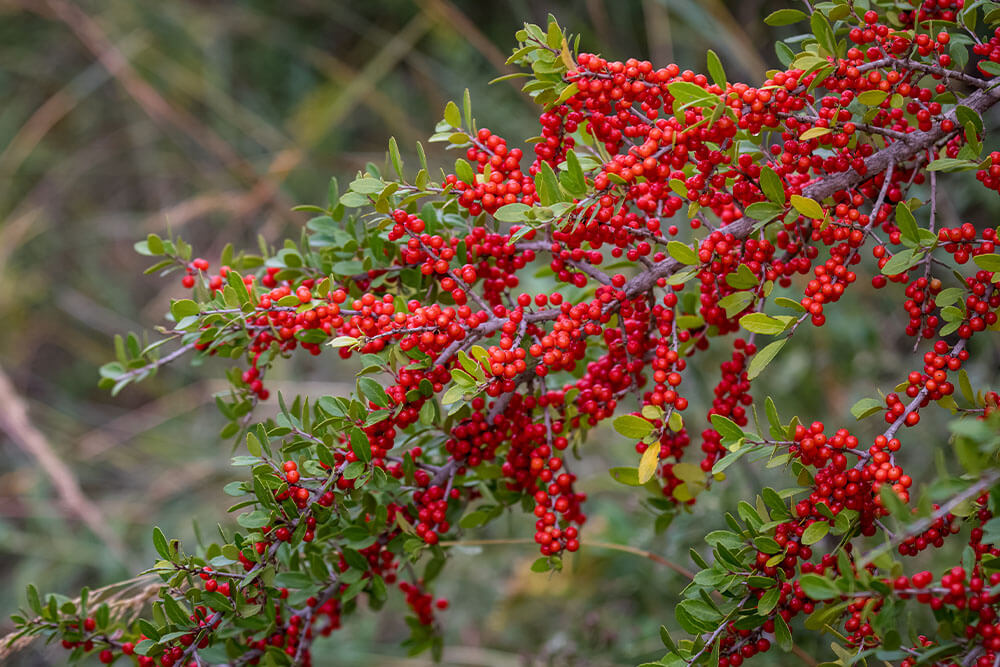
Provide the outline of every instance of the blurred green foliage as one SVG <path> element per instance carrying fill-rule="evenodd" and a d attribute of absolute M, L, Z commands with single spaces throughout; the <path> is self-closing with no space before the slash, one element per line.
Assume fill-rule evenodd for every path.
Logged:
<path fill-rule="evenodd" d="M 305 221 L 291 206 L 321 199 L 330 175 L 347 178 L 369 161 L 382 163 L 390 134 L 405 151 L 430 134 L 447 100 L 469 87 L 479 124 L 509 137 L 514 145 L 535 134 L 536 112 L 511 82 L 486 84 L 509 69 L 502 65 L 522 21 L 544 23 L 548 11 L 582 39 L 580 48 L 620 59 L 637 56 L 701 71 L 707 47 L 719 52 L 731 76 L 752 82 L 777 63 L 771 44 L 786 33 L 767 28 L 761 17 L 787 3 L 752 0 L 577 0 L 482 2 L 411 0 L 265 2 L 0 0 L 0 276 L 0 366 L 11 378 L 35 423 L 125 547 L 120 560 L 79 521 L 34 459 L 0 431 L 0 635 L 29 581 L 66 593 L 132 576 L 151 562 L 150 525 L 193 542 L 193 522 L 207 532 L 224 513 L 230 446 L 213 435 L 222 424 L 210 400 L 225 363 L 211 359 L 201 368 L 174 366 L 114 399 L 96 389 L 97 368 L 110 358 L 113 334 L 152 328 L 181 289 L 178 280 L 141 276 L 145 265 L 131 245 L 151 232 L 181 234 L 212 262 L 227 241 L 254 248 L 258 234 L 273 243 Z M 665 534 L 657 535 L 636 497 L 610 480 L 606 468 L 634 461 L 632 448 L 609 429 L 586 443 L 578 470 L 591 497 L 585 547 L 560 576 L 530 573 L 534 547 L 518 543 L 469 546 L 457 555 L 438 591 L 448 597 L 446 663 L 472 665 L 629 665 L 660 656 L 659 624 L 670 624 L 683 576 L 639 555 L 586 546 L 586 539 L 632 545 L 691 568 L 688 550 L 753 488 L 782 474 L 741 465 L 731 470 L 731 481 L 699 499 L 697 514 L 678 518 Z M 826 328 L 804 331 L 760 381 L 786 414 L 850 424 L 849 406 L 879 386 L 888 392 L 914 364 L 898 294 L 877 294 L 842 303 Z M 425 664 L 423 659 L 406 660 L 396 645 L 406 631 L 400 615 L 361 615 L 316 654 L 316 664 Z M 325 356 L 268 383 L 278 390 L 318 395 L 342 391 L 352 371 Z M 990 219 L 998 210 L 996 198 L 970 180 L 949 176 L 941 224 Z M 691 371 L 692 395 L 709 396 L 721 351 Z M 63 650 L 30 645 L 11 664 L 62 664 Z M 995 380 L 999 350 L 976 350 L 985 360 L 975 381 Z M 512 521 L 481 538 L 524 539 L 526 522 Z M 912 447 L 910 470 L 929 469 L 929 454 Z M 691 402 L 694 437 L 708 403 Z M 923 433 L 943 433 L 940 423 Z"/>

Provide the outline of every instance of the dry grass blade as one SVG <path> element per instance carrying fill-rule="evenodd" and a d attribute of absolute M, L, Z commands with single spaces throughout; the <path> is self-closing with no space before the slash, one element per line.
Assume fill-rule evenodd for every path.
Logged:
<path fill-rule="evenodd" d="M 55 125 L 69 114 L 81 100 L 97 89 L 111 77 L 106 69 L 98 65 L 91 65 L 72 79 L 62 88 L 41 104 L 21 126 L 0 153 L 0 177 L 8 181 L 27 158 Z M 143 45 L 139 39 L 127 39 L 120 46 L 124 55 L 131 55 Z"/>
<path fill-rule="evenodd" d="M 462 38 L 466 40 L 501 74 L 507 73 L 509 68 L 506 63 L 507 58 L 499 48 L 480 30 L 478 26 L 463 13 L 460 8 L 448 0 L 416 0 L 423 11 L 433 16 L 440 24 L 453 30 Z M 516 89 L 523 99 L 533 105 L 530 97 L 521 90 L 522 81 L 508 79 L 507 84 Z"/>
<path fill-rule="evenodd" d="M 191 113 L 172 104 L 167 100 L 135 70 L 122 52 L 109 38 L 97 22 L 80 8 L 66 0 L 42 0 L 42 5 L 56 18 L 66 25 L 80 41 L 121 85 L 155 123 L 180 130 L 222 162 L 225 166 L 247 183 L 258 184 L 260 178 L 253 167 L 226 142 Z M 283 213 L 292 207 L 288 202 L 277 201 L 277 187 L 272 188 L 278 211 Z M 39 9 L 33 2 L 26 6 L 35 11 Z"/>
<path fill-rule="evenodd" d="M 413 117 L 406 112 L 405 108 L 399 105 L 387 95 L 376 88 L 369 88 L 359 101 L 383 120 L 387 128 L 398 134 L 401 143 L 413 143 L 427 138 L 425 128 L 419 128 L 414 124 Z M 307 46 L 303 48 L 306 59 L 321 71 L 339 87 L 346 87 L 361 76 L 357 70 L 334 55 L 323 50 Z"/>
<path fill-rule="evenodd" d="M 300 145 L 314 145 L 326 135 L 331 128 L 339 124 L 355 107 L 356 101 L 364 96 L 412 51 L 418 40 L 425 35 L 432 25 L 431 20 L 424 13 L 417 15 L 399 31 L 395 33 L 346 87 L 333 89 L 326 87 L 321 88 L 303 102 L 290 125 L 297 129 L 296 138 Z"/>
<path fill-rule="evenodd" d="M 14 388 L 5 372 L 0 368 L 0 427 L 16 445 L 37 461 L 52 482 L 67 509 L 78 516 L 93 533 L 98 536 L 112 555 L 120 562 L 124 562 L 127 551 L 117 535 L 110 529 L 107 521 L 100 509 L 83 493 L 72 471 L 55 453 L 45 437 L 30 421 L 26 404 Z"/>
<path fill-rule="evenodd" d="M 35 236 L 44 232 L 47 226 L 41 218 L 44 210 L 41 206 L 29 208 L 23 212 L 8 218 L 0 229 L 0 267 L 8 266 L 8 258 L 24 243 Z"/>

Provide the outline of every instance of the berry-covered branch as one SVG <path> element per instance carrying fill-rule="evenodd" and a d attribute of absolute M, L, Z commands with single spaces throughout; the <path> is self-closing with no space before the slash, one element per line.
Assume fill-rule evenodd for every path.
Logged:
<path fill-rule="evenodd" d="M 1000 100 L 1000 14 L 987 7 L 935 1 L 910 10 L 829 2 L 775 12 L 775 23 L 808 22 L 808 32 L 778 50 L 784 64 L 757 86 L 730 82 L 716 53 L 708 55 L 708 75 L 633 59 L 617 62 L 583 51 L 556 21 L 519 30 L 511 62 L 532 71 L 523 90 L 543 107 L 531 156 L 475 122 L 469 97 L 447 105 L 431 139 L 461 153 L 437 181 L 420 144 L 415 174 L 391 139 L 385 170 L 371 164 L 344 189 L 333 179 L 324 205 L 298 207 L 313 214 L 301 238 L 245 255 L 227 247 L 216 273 L 181 240 L 149 236 L 136 249 L 161 259 L 150 272 L 181 271 L 188 298 L 174 300 L 163 335 L 181 346 L 165 356 L 133 335 L 116 341 L 116 360 L 102 368 L 102 384 L 116 392 L 187 353 L 238 361 L 217 404 L 242 449 L 233 464 L 248 471 L 226 486 L 237 526 L 193 553 L 154 530 L 161 589 L 149 615 L 137 621 L 32 594 L 17 622 L 25 634 L 60 636 L 80 655 L 99 649 L 102 662 L 127 654 L 140 665 L 310 664 L 313 648 L 362 605 L 380 610 L 395 586 L 411 609 L 409 650 L 442 653 L 439 615 L 449 604 L 431 592 L 455 545 L 478 543 L 477 532 L 499 517 L 526 508 L 539 571 L 556 570 L 584 543 L 637 554 L 692 576 L 677 605 L 674 624 L 691 637 L 677 642 L 663 629 L 664 665 L 705 664 L 734 667 L 774 646 L 801 653 L 791 636 L 836 628 L 835 658 L 845 666 L 870 655 L 886 661 L 994 664 L 1000 657 L 1000 624 L 991 587 L 1000 584 L 1000 536 L 993 522 L 999 445 L 996 390 L 973 388 L 966 368 L 995 335 L 1000 297 L 996 228 L 970 222 L 943 228 L 936 219 L 938 180 L 972 170 L 984 188 L 1000 192 L 1000 153 L 984 154 L 989 112 Z M 886 396 L 862 398 L 850 411 L 856 420 L 881 413 L 887 426 L 872 438 L 843 413 L 824 421 L 779 417 L 778 401 L 752 393 L 758 376 L 810 326 L 823 328 L 843 297 L 901 284 L 903 321 L 879 312 L 888 335 L 911 336 L 923 364 Z M 797 481 L 785 490 L 762 488 L 724 517 L 729 528 L 705 536 L 712 554 L 693 553 L 697 574 L 639 547 L 580 540 L 587 518 L 574 459 L 589 431 L 607 422 L 631 444 L 609 474 L 641 496 L 661 531 L 724 481 L 731 465 L 781 467 Z M 278 417 L 256 420 L 255 405 L 270 398 L 268 372 L 301 349 L 318 356 L 332 350 L 359 363 L 355 391 L 348 396 L 277 396 Z M 926 434 L 963 472 L 940 481 L 950 494 L 934 497 L 903 468 L 922 414 L 936 409 L 956 415 L 949 447 Z M 910 575 L 891 555 L 913 556 L 966 529 L 968 547 L 935 586 L 929 570 Z M 902 637 L 895 622 L 906 603 L 927 604 L 956 640 Z M 689 389 L 690 367 L 719 345 L 725 350 L 706 398 Z M 968 30 L 981 38 L 966 50 Z"/>

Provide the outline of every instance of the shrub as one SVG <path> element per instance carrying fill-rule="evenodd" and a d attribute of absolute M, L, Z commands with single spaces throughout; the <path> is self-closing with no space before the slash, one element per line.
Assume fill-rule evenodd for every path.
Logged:
<path fill-rule="evenodd" d="M 470 99 L 448 104 L 432 138 L 462 152 L 452 171 L 437 179 L 417 144 L 418 169 L 407 169 L 392 139 L 385 171 L 371 165 L 343 190 L 332 180 L 326 205 L 298 207 L 314 214 L 300 238 L 253 254 L 225 249 L 215 270 L 180 239 L 151 235 L 136 248 L 157 260 L 148 272 L 178 273 L 191 298 L 174 300 L 161 338 L 144 348 L 133 334 L 116 344 L 117 360 L 101 368 L 101 383 L 115 393 L 187 354 L 235 359 L 230 391 L 217 400 L 228 437 L 244 448 L 232 463 L 247 472 L 226 486 L 239 528 L 193 551 L 154 528 L 155 572 L 163 581 L 150 613 L 133 623 L 122 600 L 104 590 L 69 598 L 28 590 L 28 609 L 15 617 L 20 633 L 60 638 L 74 659 L 94 653 L 105 664 L 124 654 L 140 665 L 309 664 L 313 641 L 334 631 L 361 604 L 377 610 L 397 588 L 411 609 L 409 648 L 441 654 L 439 623 L 448 603 L 431 592 L 453 544 L 511 510 L 534 522 L 538 571 L 555 570 L 586 541 L 586 501 L 573 470 L 588 432 L 607 420 L 636 450 L 634 465 L 609 470 L 653 510 L 660 530 L 742 466 L 781 468 L 795 484 L 779 491 L 765 486 L 726 514 L 727 528 L 703 536 L 710 550 L 691 552 L 700 570 L 678 598 L 675 621 L 690 637 L 676 640 L 663 628 L 664 665 L 705 664 L 732 667 L 773 647 L 801 652 L 793 638 L 830 632 L 835 665 L 871 658 L 896 663 L 994 666 L 1000 662 L 1000 526 L 994 518 L 1000 476 L 997 393 L 970 382 L 970 360 L 986 368 L 1000 300 L 996 228 L 967 222 L 945 227 L 937 215 L 938 188 L 969 171 L 987 189 L 1000 191 L 1000 151 L 984 156 L 984 113 L 1000 100 L 1000 9 L 991 3 L 929 2 L 901 11 L 891 3 L 820 2 L 808 13 L 784 8 L 767 19 L 778 26 L 808 21 L 808 34 L 776 48 L 785 67 L 758 86 L 729 82 L 718 56 L 708 52 L 708 75 L 633 59 L 616 63 L 586 52 L 555 23 L 524 26 L 511 61 L 527 69 L 524 89 L 543 109 L 529 155 L 474 122 Z M 883 289 L 902 302 L 897 312 L 876 314 L 889 337 L 903 331 L 920 357 L 902 371 L 895 392 L 857 401 L 851 417 L 885 420 L 874 437 L 841 414 L 784 418 L 772 398 L 752 394 L 754 382 L 803 328 L 825 326 L 843 296 Z M 361 365 L 352 396 L 283 397 L 275 420 L 254 417 L 272 368 L 302 350 L 317 355 L 330 350 Z M 705 414 L 690 414 L 687 376 L 711 344 L 726 349 Z M 936 477 L 916 486 L 903 465 L 912 447 L 934 447 L 942 462 Z M 955 415 L 948 444 L 921 440 L 914 427 L 934 409 Z M 908 559 L 948 541 L 968 545 L 920 571 Z M 906 613 L 929 608 L 934 622 Z M 856 342 L 836 342 L 845 355 Z"/>

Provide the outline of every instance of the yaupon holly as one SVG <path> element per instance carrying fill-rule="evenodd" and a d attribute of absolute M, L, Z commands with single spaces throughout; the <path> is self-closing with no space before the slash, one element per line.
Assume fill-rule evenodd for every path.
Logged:
<path fill-rule="evenodd" d="M 388 152 L 395 179 L 370 166 L 342 193 L 334 181 L 326 207 L 312 206 L 306 241 L 266 249 L 262 256 L 225 254 L 216 273 L 181 240 L 146 239 L 140 251 L 165 257 L 156 270 L 180 269 L 191 298 L 174 301 L 168 332 L 181 346 L 166 356 L 125 343 L 120 360 L 102 368 L 103 383 L 117 390 L 187 351 L 242 360 L 219 407 L 247 451 L 234 462 L 251 473 L 225 489 L 239 500 L 238 531 L 193 555 L 154 531 L 163 586 L 151 622 L 117 623 L 107 606 L 90 624 L 82 609 L 44 609 L 36 593 L 20 622 L 27 631 L 61 636 L 66 647 L 108 661 L 130 654 L 140 665 L 309 663 L 313 639 L 333 632 L 360 602 L 379 609 L 395 584 L 413 613 L 411 648 L 441 651 L 437 613 L 449 606 L 430 591 L 453 543 L 509 510 L 524 508 L 544 570 L 587 543 L 586 495 L 578 490 L 577 447 L 590 429 L 608 420 L 635 448 L 614 478 L 644 490 L 662 528 L 677 512 L 690 511 L 739 459 L 788 468 L 799 486 L 747 499 L 708 540 L 713 552 L 677 607 L 677 624 L 695 638 L 678 644 L 667 636 L 663 665 L 706 663 L 735 667 L 775 646 L 787 651 L 794 634 L 830 627 L 842 633 L 837 654 L 901 661 L 993 665 L 1000 659 L 1000 629 L 992 587 L 1000 583 L 1000 533 L 995 524 L 997 394 L 970 388 L 971 341 L 994 335 L 1000 298 L 996 229 L 966 222 L 946 227 L 936 214 L 939 183 L 949 171 L 971 170 L 988 190 L 998 189 L 998 154 L 983 157 L 984 114 L 1000 101 L 995 81 L 1000 17 L 994 9 L 932 0 L 861 12 L 848 2 L 810 6 L 809 31 L 758 86 L 729 82 L 716 54 L 709 54 L 709 77 L 680 67 L 576 53 L 558 25 L 524 27 L 513 61 L 534 70 L 526 91 L 545 107 L 532 149 L 509 148 L 507 140 L 473 122 L 470 103 L 449 104 L 433 138 L 463 151 L 451 170 L 435 182 L 419 146 L 420 169 L 410 176 L 393 139 Z M 882 414 L 885 423 L 874 438 L 842 420 L 782 419 L 772 399 L 753 395 L 754 381 L 803 326 L 825 327 L 843 300 L 867 288 L 893 291 L 903 311 L 883 324 L 912 338 L 921 357 L 901 373 L 896 390 L 855 404 L 855 417 Z M 362 365 L 351 397 L 280 398 L 278 418 L 255 423 L 254 406 L 269 398 L 267 371 L 300 348 L 319 356 L 328 345 Z M 933 403 L 962 416 L 953 439 L 966 478 L 945 480 L 952 494 L 933 504 L 903 465 L 913 430 Z M 703 414 L 691 414 L 690 369 L 713 343 L 726 349 Z M 900 635 L 895 620 L 906 602 L 927 605 L 958 641 Z M 938 547 L 968 527 L 963 560 L 930 573 L 891 560 Z M 976 75 L 952 67 L 975 33 Z M 807 13 L 782 9 L 773 21 L 807 19 Z"/>

